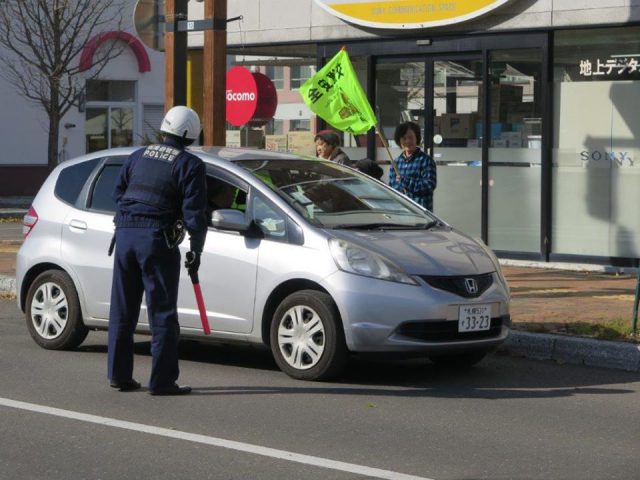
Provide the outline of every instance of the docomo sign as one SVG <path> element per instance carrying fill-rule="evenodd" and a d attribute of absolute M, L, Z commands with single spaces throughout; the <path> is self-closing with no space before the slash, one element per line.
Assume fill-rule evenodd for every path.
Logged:
<path fill-rule="evenodd" d="M 258 72 L 251 72 L 245 68 L 237 66 L 228 70 L 226 78 L 226 121 L 235 126 L 241 126 L 248 123 L 256 127 L 266 124 L 274 115 L 277 105 L 277 95 L 274 85 L 268 77 Z"/>
<path fill-rule="evenodd" d="M 248 102 L 257 103 L 257 94 L 254 92 L 233 92 L 233 90 L 227 90 L 226 97 L 227 101 L 232 102 Z"/>
<path fill-rule="evenodd" d="M 352 23 L 370 27 L 396 29 L 401 28 L 427 28 L 463 22 L 482 15 L 503 5 L 512 0 L 395 0 L 379 1 L 357 0 L 314 0 L 318 5 L 332 14 Z"/>

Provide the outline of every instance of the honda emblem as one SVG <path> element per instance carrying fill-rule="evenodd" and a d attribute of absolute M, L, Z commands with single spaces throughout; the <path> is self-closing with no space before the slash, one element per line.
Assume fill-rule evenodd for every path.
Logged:
<path fill-rule="evenodd" d="M 466 278 L 464 279 L 465 287 L 466 291 L 470 294 L 476 294 L 478 291 L 478 286 L 476 280 L 473 278 Z"/>

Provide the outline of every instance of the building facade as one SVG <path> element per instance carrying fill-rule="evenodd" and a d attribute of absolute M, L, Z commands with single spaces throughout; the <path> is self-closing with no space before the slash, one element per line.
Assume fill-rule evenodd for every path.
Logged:
<path fill-rule="evenodd" d="M 634 0 L 583 1 L 555 0 L 466 1 L 398 0 L 370 2 L 362 0 L 228 0 L 228 18 L 243 16 L 227 25 L 228 65 L 243 65 L 269 75 L 278 89 L 279 103 L 274 119 L 261 131 L 275 137 L 294 131 L 312 132 L 325 127 L 296 96 L 298 86 L 345 46 L 379 121 L 380 131 L 389 139 L 398 123 L 412 119 L 422 128 L 423 148 L 433 156 L 438 166 L 438 185 L 434 199 L 434 212 L 454 226 L 487 242 L 501 257 L 551 261 L 593 262 L 616 265 L 635 265 L 640 249 L 640 217 L 636 212 L 640 155 L 637 140 L 640 126 L 640 2 Z M 60 161 L 93 149 L 124 144 L 139 144 L 153 136 L 163 112 L 164 54 L 145 46 L 151 69 L 142 73 L 134 51 L 125 52 L 107 67 L 98 81 L 87 86 L 86 103 L 65 117 L 61 135 Z M 7 146 L 0 158 L 5 181 L 10 170 L 46 165 L 46 122 L 40 109 L 25 103 L 0 81 L 0 97 L 17 117 L 0 130 L 1 143 Z M 353 159 L 370 157 L 388 166 L 389 154 L 373 131 L 357 138 L 344 134 L 345 149 Z M 203 2 L 189 0 L 189 18 L 202 19 Z M 193 53 L 202 47 L 202 34 L 190 33 L 189 46 Z M 391 156 L 400 152 L 391 140 Z M 125 30 L 136 36 L 133 22 Z M 131 2 L 131 18 L 137 2 Z"/>
<path fill-rule="evenodd" d="M 503 257 L 542 260 L 593 262 L 618 265 L 635 265 L 640 249 L 640 216 L 636 212 L 640 167 L 638 136 L 640 132 L 640 3 L 632 0 L 601 1 L 515 0 L 505 2 L 405 1 L 370 2 L 362 1 L 283 0 L 269 1 L 239 0 L 229 3 L 229 16 L 243 15 L 242 22 L 228 24 L 229 53 L 271 59 L 272 64 L 284 64 L 292 57 L 318 69 L 342 47 L 346 47 L 386 137 L 392 137 L 395 126 L 405 120 L 414 120 L 422 127 L 424 147 L 438 164 L 438 185 L 434 199 L 434 212 L 461 230 L 483 239 Z M 388 154 L 372 131 L 366 138 L 344 138 L 352 158 L 370 157 L 388 163 Z M 488 4 L 480 14 L 450 23 L 428 24 L 429 14 L 443 9 L 451 12 Z M 393 156 L 399 151 L 391 140 Z"/>

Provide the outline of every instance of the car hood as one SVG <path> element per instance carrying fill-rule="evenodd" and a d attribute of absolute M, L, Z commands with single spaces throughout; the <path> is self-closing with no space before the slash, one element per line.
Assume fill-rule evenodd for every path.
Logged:
<path fill-rule="evenodd" d="M 475 240 L 455 230 L 447 228 L 436 228 L 428 231 L 402 230 L 372 231 L 330 230 L 336 238 L 342 239 L 366 248 L 379 254 L 390 260 L 410 275 L 464 275 L 481 274 L 495 271 L 496 268 L 491 258 L 480 244 Z"/>

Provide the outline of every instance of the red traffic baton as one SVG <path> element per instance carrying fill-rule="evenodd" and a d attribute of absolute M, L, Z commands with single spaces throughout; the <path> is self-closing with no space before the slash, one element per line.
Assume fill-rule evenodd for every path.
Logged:
<path fill-rule="evenodd" d="M 204 334 L 209 336 L 211 332 L 205 307 L 204 303 L 201 289 L 197 272 L 189 273 L 193 286 L 200 317 Z M 187 260 L 190 261 L 190 256 L 191 252 L 187 252 Z"/>
<path fill-rule="evenodd" d="M 200 284 L 193 282 L 194 291 L 199 311 L 201 321 L 203 329 L 205 335 L 209 335 L 211 332 L 205 307 L 201 290 Z"/>

